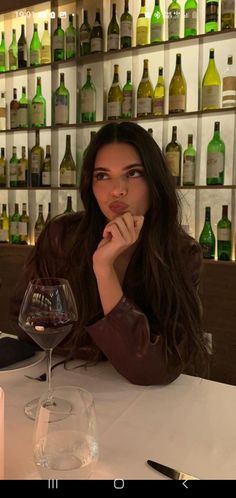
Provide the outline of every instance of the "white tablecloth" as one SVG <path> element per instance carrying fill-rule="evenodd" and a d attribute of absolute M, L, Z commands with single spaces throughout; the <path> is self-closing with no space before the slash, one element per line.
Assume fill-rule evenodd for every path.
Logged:
<path fill-rule="evenodd" d="M 64 370 L 62 366 L 55 368 L 52 381 L 54 385 L 77 385 L 90 391 L 94 394 L 97 417 L 100 447 L 100 458 L 92 479 L 164 479 L 166 478 L 150 468 L 146 463 L 146 459 L 152 459 L 203 479 L 236 479 L 236 387 L 205 380 L 195 377 L 182 375 L 173 383 L 165 387 L 154 386 L 148 387 L 132 385 L 117 373 L 109 363 L 105 362 L 86 369 L 80 368 L 71 372 Z M 43 371 L 46 365 L 42 364 L 12 373 L 0 373 L 0 386 L 5 390 L 5 479 L 36 479 L 40 478 L 33 461 L 32 452 L 32 438 L 34 423 L 25 416 L 23 409 L 25 403 L 31 399 L 40 395 L 46 388 L 46 384 L 25 378 L 24 374 L 36 374 Z"/>

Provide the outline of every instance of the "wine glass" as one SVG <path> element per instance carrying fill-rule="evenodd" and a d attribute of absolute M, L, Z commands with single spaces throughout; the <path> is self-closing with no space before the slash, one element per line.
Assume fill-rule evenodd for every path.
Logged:
<path fill-rule="evenodd" d="M 33 448 L 34 460 L 42 479 L 88 479 L 93 470 L 98 458 L 98 444 L 96 428 L 96 417 L 93 397 L 91 393 L 76 386 L 63 386 L 52 389 L 52 395 L 54 399 L 64 399 L 71 407 L 69 415 L 60 405 L 53 407 L 47 404 L 47 393 L 44 393 L 39 400 L 34 429 Z M 59 416 L 55 420 L 55 413 Z"/>
<path fill-rule="evenodd" d="M 70 411 L 70 407 L 67 402 L 63 404 L 63 400 L 57 400 L 53 399 L 50 393 L 51 387 L 51 358 L 53 349 L 68 335 L 78 318 L 77 309 L 72 290 L 69 283 L 66 279 L 51 277 L 53 278 L 39 278 L 29 282 L 21 306 L 18 321 L 20 326 L 47 354 L 47 368 L 48 394 L 46 402 L 48 406 L 56 407 L 56 401 L 65 410 Z M 35 399 L 26 404 L 25 409 L 25 414 L 30 418 L 34 420 L 39 399 Z"/>

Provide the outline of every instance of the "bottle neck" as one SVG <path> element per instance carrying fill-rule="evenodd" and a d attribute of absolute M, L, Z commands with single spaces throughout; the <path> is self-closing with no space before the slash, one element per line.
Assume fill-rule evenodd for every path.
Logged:
<path fill-rule="evenodd" d="M 228 206 L 226 205 L 222 207 L 222 218 L 228 218 Z"/>
<path fill-rule="evenodd" d="M 172 130 L 172 142 L 176 142 L 177 138 L 177 131 L 174 127 Z"/>
<path fill-rule="evenodd" d="M 41 82 L 38 82 L 37 80 L 36 95 L 38 96 L 42 96 L 41 89 Z"/>
<path fill-rule="evenodd" d="M 67 135 L 66 138 L 66 155 L 71 155 L 71 144 L 70 135 Z"/>

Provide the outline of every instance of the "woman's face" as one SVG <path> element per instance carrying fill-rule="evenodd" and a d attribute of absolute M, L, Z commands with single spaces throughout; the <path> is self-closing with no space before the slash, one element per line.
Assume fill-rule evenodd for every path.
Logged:
<path fill-rule="evenodd" d="M 109 221 L 120 215 L 128 211 L 133 215 L 145 215 L 149 208 L 150 203 L 149 196 L 149 189 L 145 175 L 145 171 L 138 153 L 134 147 L 128 144 L 116 142 L 104 145 L 99 150 L 96 156 L 93 175 L 93 192 L 101 211 Z"/>

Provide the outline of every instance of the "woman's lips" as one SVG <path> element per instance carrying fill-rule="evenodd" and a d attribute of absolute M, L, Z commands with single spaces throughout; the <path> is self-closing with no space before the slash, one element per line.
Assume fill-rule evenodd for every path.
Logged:
<path fill-rule="evenodd" d="M 110 210 L 116 213 L 119 212 L 123 212 L 128 210 L 129 206 L 129 205 L 122 202 L 115 201 L 117 202 L 113 202 L 110 204 L 109 205 Z"/>

